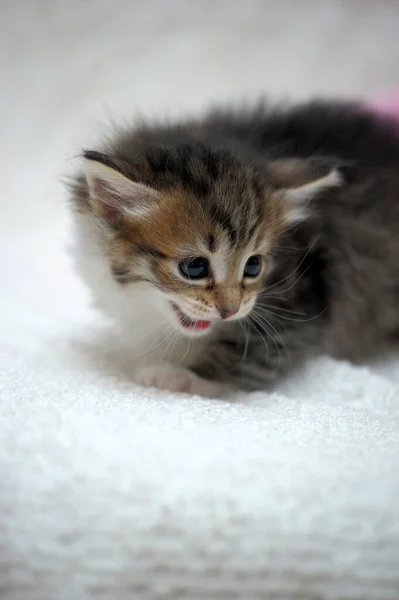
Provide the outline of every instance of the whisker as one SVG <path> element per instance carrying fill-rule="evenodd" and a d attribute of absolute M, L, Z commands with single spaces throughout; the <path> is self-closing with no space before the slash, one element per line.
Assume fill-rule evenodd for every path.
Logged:
<path fill-rule="evenodd" d="M 181 361 L 182 363 L 191 349 L 192 345 L 192 338 L 188 338 L 187 343 L 187 345 L 186 350 L 184 354 L 181 358 Z"/>
<path fill-rule="evenodd" d="M 262 292 L 272 291 L 275 287 L 279 286 L 293 276 L 296 272 L 302 265 L 311 251 L 314 247 L 316 242 L 314 242 L 308 249 L 298 264 L 292 272 L 284 278 L 275 283 L 270 286 L 266 286 L 268 287 Z M 308 268 L 304 270 L 300 277 L 308 271 Z M 287 288 L 290 289 L 292 288 Z"/>
<path fill-rule="evenodd" d="M 266 367 L 269 359 L 269 349 L 266 341 L 262 333 L 261 329 L 258 328 L 258 324 L 260 328 L 260 325 L 257 320 L 253 324 L 252 320 L 249 320 L 249 325 L 261 339 L 265 347 L 266 353 L 264 367 Z"/>
<path fill-rule="evenodd" d="M 179 333 L 172 331 L 171 334 L 172 338 L 165 349 L 164 353 L 162 355 L 161 360 L 164 360 L 166 354 L 168 353 L 168 360 L 170 360 L 171 355 L 171 351 L 172 351 Z M 173 347 L 172 345 L 173 343 Z"/>
<path fill-rule="evenodd" d="M 268 331 L 267 327 L 270 327 L 274 333 L 277 339 L 281 344 L 287 356 L 288 356 L 288 352 L 284 342 L 279 332 L 275 328 L 272 323 L 263 317 L 257 315 L 253 315 L 260 327 L 264 327 L 266 331 Z M 273 342 L 278 352 L 279 358 L 279 362 L 277 370 L 281 367 L 282 357 L 281 349 L 274 338 L 274 336 L 269 333 L 269 337 Z"/>
<path fill-rule="evenodd" d="M 244 332 L 245 344 L 243 353 L 241 359 L 239 363 L 241 365 L 245 361 L 247 354 L 249 343 L 249 333 L 247 329 L 247 324 L 245 320 L 243 321 L 239 321 L 239 323 L 242 328 Z"/>
<path fill-rule="evenodd" d="M 135 354 L 131 357 L 129 359 L 127 362 L 132 362 L 137 359 L 142 357 L 156 349 L 163 344 L 173 335 L 174 331 L 170 331 L 168 334 L 159 341 L 155 345 L 153 344 L 148 348 L 139 354 Z"/>
<path fill-rule="evenodd" d="M 292 311 L 292 310 L 277 306 L 268 304 L 267 303 L 263 303 L 259 305 L 256 305 L 256 308 L 260 310 L 267 311 L 268 308 L 271 308 L 273 310 L 277 310 L 281 312 L 292 314 L 300 316 L 306 316 L 306 313 L 301 312 L 297 311 Z"/>
<path fill-rule="evenodd" d="M 277 298 L 291 290 L 300 280 L 304 275 L 308 272 L 309 268 L 306 268 L 289 287 L 282 290 L 276 291 L 274 289 L 273 293 L 278 295 L 276 296 L 271 296 L 269 297 Z M 288 279 L 288 277 L 281 281 L 282 284 L 286 279 Z M 278 285 L 280 285 L 281 284 L 276 284 L 272 287 L 274 288 Z M 270 291 L 271 288 L 270 288 L 266 291 Z M 262 291 L 259 295 L 260 296 L 262 295 Z"/>
<path fill-rule="evenodd" d="M 257 307 L 259 311 L 260 310 L 266 313 L 266 314 L 270 314 L 282 320 L 290 321 L 294 322 L 305 323 L 312 321 L 320 317 L 327 309 L 327 307 L 323 308 L 319 313 L 311 317 L 309 317 L 305 319 L 297 319 L 292 317 L 288 317 L 284 315 L 280 315 L 276 313 L 269 309 L 262 309 L 262 307 Z M 278 307 L 277 310 L 279 310 Z"/>

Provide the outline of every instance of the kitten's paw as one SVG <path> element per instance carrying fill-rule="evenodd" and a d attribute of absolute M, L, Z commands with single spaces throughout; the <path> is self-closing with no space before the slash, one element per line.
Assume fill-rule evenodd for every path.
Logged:
<path fill-rule="evenodd" d="M 140 386 L 155 388 L 172 392 L 176 392 L 187 393 L 212 398 L 220 397 L 226 390 L 219 384 L 204 379 L 199 377 L 189 370 L 168 365 L 156 365 L 154 366 L 141 368 L 136 373 L 135 380 Z"/>

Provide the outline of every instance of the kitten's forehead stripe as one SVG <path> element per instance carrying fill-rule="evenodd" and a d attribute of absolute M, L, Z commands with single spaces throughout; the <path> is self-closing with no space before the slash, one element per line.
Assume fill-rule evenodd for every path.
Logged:
<path fill-rule="evenodd" d="M 236 243 L 238 236 L 238 232 L 234 224 L 230 215 L 219 205 L 213 203 L 211 207 L 210 213 L 212 222 L 219 224 L 227 233 L 232 244 Z"/>
<path fill-rule="evenodd" d="M 216 247 L 216 243 L 215 238 L 213 234 L 209 234 L 208 239 L 208 245 L 209 251 L 213 253 L 215 251 Z"/>

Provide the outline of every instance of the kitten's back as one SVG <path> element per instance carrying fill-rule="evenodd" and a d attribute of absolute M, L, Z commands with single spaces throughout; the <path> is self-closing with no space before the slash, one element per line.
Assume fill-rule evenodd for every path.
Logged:
<path fill-rule="evenodd" d="M 276 108 L 265 104 L 251 110 L 215 110 L 208 115 L 203 124 L 203 133 L 215 139 L 230 139 L 232 143 L 243 143 L 273 158 L 296 157 L 305 158 L 313 156 L 331 156 L 347 161 L 361 162 L 371 166 L 387 168 L 399 165 L 399 134 L 390 121 L 377 119 L 370 109 L 357 103 L 341 102 L 329 102 L 316 100 L 291 107 Z"/>

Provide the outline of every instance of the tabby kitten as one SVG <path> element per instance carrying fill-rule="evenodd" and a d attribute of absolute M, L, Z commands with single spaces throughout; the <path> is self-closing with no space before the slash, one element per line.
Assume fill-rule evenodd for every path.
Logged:
<path fill-rule="evenodd" d="M 120 324 L 121 332 L 130 345 L 134 379 L 140 385 L 213 397 L 236 388 L 259 389 L 313 353 L 326 353 L 358 362 L 381 348 L 399 333 L 399 140 L 390 124 L 378 120 L 357 104 L 314 102 L 290 108 L 258 108 L 252 111 L 214 111 L 204 118 L 172 125 L 145 126 L 119 132 L 99 150 L 84 151 L 84 170 L 74 180 L 72 198 L 77 232 L 74 254 L 79 272 L 90 287 L 98 306 Z"/>

